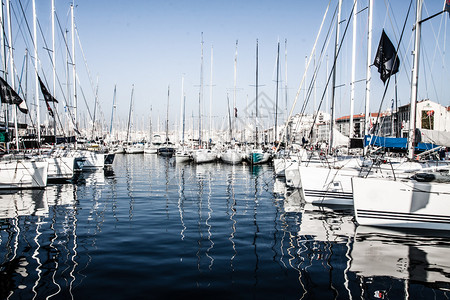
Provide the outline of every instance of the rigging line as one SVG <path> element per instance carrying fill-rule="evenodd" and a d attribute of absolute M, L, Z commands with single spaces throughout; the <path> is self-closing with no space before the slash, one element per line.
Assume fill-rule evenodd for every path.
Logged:
<path fill-rule="evenodd" d="M 444 17 L 446 18 L 444 13 L 441 18 L 440 24 L 439 27 L 437 36 L 432 22 L 430 23 L 431 29 L 432 32 L 435 39 L 435 49 L 433 55 L 432 61 L 432 65 L 430 66 L 430 70 L 432 70 L 434 66 L 435 57 L 436 57 L 437 50 L 442 53 L 441 48 L 440 50 L 439 38 L 441 30 Z M 429 14 L 425 3 L 424 2 L 424 7 L 427 13 Z M 445 64 L 445 62 L 443 58 L 442 62 L 444 66 Z M 444 57 L 442 56 L 441 56 L 442 58 Z"/>
<path fill-rule="evenodd" d="M 23 38 L 24 42 L 27 46 L 28 47 L 27 41 L 22 30 L 22 26 L 25 19 L 25 21 L 29 31 L 30 33 L 30 29 L 26 19 L 24 11 L 22 6 L 21 3 L 20 3 L 23 16 L 24 16 L 23 18 L 19 19 L 17 14 L 14 8 L 10 2 L 10 8 L 14 15 L 14 16 L 16 19 L 18 27 L 18 32 L 20 32 Z M 18 37 L 18 34 L 15 34 L 16 37 Z M 14 43 L 18 41 L 16 40 L 15 40 Z M 10 17 L 9 15 L 8 17 Z M 28 3 L 29 5 L 29 2 Z"/>
<path fill-rule="evenodd" d="M 23 17 L 21 20 L 23 20 L 19 23 L 19 19 L 15 11 L 13 6 L 11 4 L 11 9 L 13 12 L 19 25 L 18 29 L 21 33 L 24 40 L 25 45 L 26 43 L 27 48 L 31 48 L 28 44 L 23 32 L 21 28 L 22 28 L 21 24 L 25 21 L 26 27 L 30 36 L 31 41 L 33 45 L 34 46 L 34 41 L 28 21 L 26 17 L 25 11 L 24 11 L 21 0 L 18 1 Z M 29 5 L 29 1 L 28 3 L 27 7 Z M 34 47 L 33 48 L 34 51 Z"/>
<path fill-rule="evenodd" d="M 81 40 L 79 36 L 79 32 L 78 31 L 77 26 L 75 26 L 75 31 L 79 45 L 82 55 L 87 72 L 92 91 L 95 96 L 96 100 L 95 99 L 94 107 L 97 106 L 97 108 L 101 117 L 104 117 L 102 109 L 99 101 L 98 100 L 98 96 L 94 86 L 90 70 L 88 66 L 86 57 L 83 48 L 81 44 Z M 81 89 L 81 84 L 79 81 L 78 76 L 77 74 L 77 78 Z M 86 102 L 86 106 L 88 106 L 87 104 Z M 92 121 L 92 116 L 91 119 Z"/>
<path fill-rule="evenodd" d="M 324 43 L 321 53 L 319 57 L 318 64 L 315 69 L 313 75 L 311 79 L 306 98 L 301 111 L 301 115 L 296 125 L 296 131 L 300 125 L 306 110 L 307 104 L 308 104 L 311 97 L 312 91 L 313 93 L 314 84 L 317 78 L 318 71 L 320 68 L 322 61 L 322 56 L 324 52 L 325 49 L 328 48 L 329 43 L 331 39 L 330 40 L 331 35 L 334 31 L 334 18 L 337 12 L 338 7 L 336 7 L 335 14 L 332 19 L 330 23 L 330 27 L 325 40 Z M 320 109 L 320 105 L 317 110 L 318 112 Z M 326 85 L 325 88 L 325 92 L 327 88 L 327 86 Z"/>
<path fill-rule="evenodd" d="M 411 0 L 410 3 L 403 26 L 399 41 L 398 42 L 396 50 L 396 55 L 394 59 L 393 65 L 395 65 L 398 55 L 398 50 L 400 46 L 403 36 L 407 21 L 409 16 L 413 1 Z M 378 123 L 380 116 L 383 103 L 385 98 L 392 74 L 391 73 L 387 80 L 382 98 L 380 102 L 378 113 L 376 120 L 374 124 L 378 124 Z M 380 131 L 381 127 L 377 129 Z M 375 132 L 375 130 L 372 131 Z"/>
<path fill-rule="evenodd" d="M 394 35 L 395 40 L 398 44 L 397 30 L 398 32 L 399 30 L 396 18 L 394 13 L 391 14 L 388 12 L 392 10 L 392 6 L 387 3 L 387 0 L 384 0 L 385 4 L 387 8 L 387 13 L 389 16 L 390 23 L 392 28 L 396 30 L 392 31 Z M 403 63 L 401 67 L 405 68 L 404 69 L 405 73 L 409 73 L 408 72 L 412 67 L 410 63 L 410 60 L 406 58 L 409 51 L 406 50 L 405 45 L 402 44 L 401 47 L 403 48 L 402 55 L 397 54 L 403 59 Z M 408 78 L 408 82 L 410 86 L 410 84 L 409 77 Z"/>
<path fill-rule="evenodd" d="M 338 57 L 344 41 L 349 25 L 353 15 L 353 11 L 355 8 L 355 3 L 354 1 L 353 5 L 348 21 L 343 33 L 342 38 L 337 51 L 333 60 L 333 65 L 329 76 L 323 93 L 321 99 L 319 103 L 318 110 L 320 110 L 320 108 L 323 102 L 330 80 L 332 77 L 335 67 L 336 69 L 337 57 Z M 309 140 L 311 138 L 316 120 L 318 116 L 318 114 L 316 114 L 313 121 L 310 132 L 309 136 Z"/>
<path fill-rule="evenodd" d="M 22 14 L 25 21 L 26 27 L 30 36 L 31 40 L 33 43 L 33 50 L 34 48 L 34 39 L 28 22 L 21 1 L 19 0 L 19 3 Z M 27 49 L 30 48 L 28 45 L 27 41 L 21 28 L 19 25 L 19 29 L 21 33 L 24 40 L 24 42 L 27 47 Z M 63 132 L 64 133 L 63 127 L 58 113 L 55 107 L 55 105 L 53 102 L 53 107 L 54 109 L 56 114 L 57 114 L 60 125 Z M 47 49 L 48 49 L 45 38 L 42 31 L 39 21 L 38 22 L 40 30 L 42 36 Z M 19 19 L 15 11 L 11 5 L 11 9 L 12 9 L 17 21 L 19 20 Z M 38 73 L 38 66 L 33 65 L 35 69 L 36 73 L 37 75 Z M 32 123 L 33 126 L 34 124 L 31 114 L 30 115 L 30 120 Z M 21 89 L 20 82 L 22 80 L 19 80 L 19 90 Z M 38 62 L 41 63 L 40 59 L 38 57 Z M 19 23 L 22 25 L 23 21 Z M 24 95 L 24 93 L 22 90 L 22 94 Z M 69 109 L 69 114 L 71 114 Z M 58 81 L 59 83 L 59 79 L 58 77 Z M 66 103 L 67 105 L 67 101 L 65 101 Z M 16 68 L 16 66 L 13 67 Z M 52 64 L 53 66 L 53 61 Z"/>
<path fill-rule="evenodd" d="M 319 63 L 313 73 L 313 77 L 311 79 L 309 86 L 308 85 L 307 95 L 300 111 L 300 117 L 297 122 L 296 125 L 295 129 L 297 130 L 303 118 L 303 115 L 306 110 L 307 105 L 311 96 L 314 81 L 317 77 L 317 73 L 319 68 L 321 64 L 322 56 L 324 52 L 324 51 L 328 46 L 330 40 L 329 38 L 334 30 L 333 27 L 334 20 L 336 16 L 338 7 L 337 5 L 330 23 L 330 26 L 326 35 L 324 43 L 322 47 L 319 59 Z"/>
<path fill-rule="evenodd" d="M 427 53 L 425 48 L 422 49 L 422 50 L 424 53 L 425 59 L 424 59 L 427 63 L 430 70 L 431 82 L 431 84 L 433 88 L 436 98 L 436 102 L 440 104 L 440 102 L 439 95 L 437 91 L 435 82 L 432 70 L 433 70 L 433 65 L 434 64 L 430 65 L 430 62 L 428 58 Z M 428 94 L 427 97 L 429 100 Z M 427 73 L 425 72 L 424 72 L 425 74 Z"/>
<path fill-rule="evenodd" d="M 315 69 L 309 85 L 306 99 L 305 103 L 303 105 L 301 112 L 303 114 L 309 101 L 313 90 L 314 84 L 317 78 L 318 71 L 320 68 L 321 64 L 323 60 L 323 55 L 325 51 L 329 44 L 331 35 L 334 31 L 334 25 L 333 23 L 335 15 L 334 15 L 332 19 L 332 22 L 330 22 L 330 27 L 325 39 L 318 61 L 318 63 Z M 335 12 L 336 14 L 337 12 L 337 7 Z"/>
<path fill-rule="evenodd" d="M 75 31 L 77 38 L 78 42 L 82 55 L 85 65 L 88 75 L 88 76 L 91 86 L 92 91 L 95 96 L 95 89 L 94 85 L 90 71 L 88 67 L 87 61 L 83 48 L 81 44 L 81 42 L 78 31 L 76 24 L 75 26 Z"/>
<path fill-rule="evenodd" d="M 306 77 L 307 70 L 309 67 L 311 60 L 311 55 L 310 57 L 307 66 L 298 89 L 296 95 L 288 117 L 286 121 L 286 125 L 287 123 L 288 125 L 291 118 L 300 94 L 302 89 L 303 83 Z M 331 0 L 328 3 L 327 7 L 325 12 L 317 35 L 311 53 L 314 53 L 317 43 L 320 34 L 327 15 L 328 14 L 328 10 L 330 6 Z M 284 130 L 281 138 L 280 141 L 277 146 L 275 152 L 277 152 L 281 144 L 281 142 L 284 138 L 285 132 Z"/>
<path fill-rule="evenodd" d="M 51 58 L 49 47 L 48 45 L 39 20 L 37 20 L 37 22 L 45 47 L 45 48 L 50 60 L 52 68 L 55 68 L 52 57 Z M 53 108 L 58 118 L 59 124 L 61 128 L 60 128 L 63 133 L 64 137 L 65 135 L 64 127 L 63 125 L 60 118 L 55 102 L 52 101 Z M 42 75 L 46 85 L 49 86 L 45 73 L 46 72 L 42 72 Z M 60 84 L 59 77 L 60 76 L 56 75 L 59 84 Z M 41 60 L 39 58 L 39 64 L 42 64 Z M 64 101 L 67 103 L 65 100 L 64 94 L 63 93 Z M 56 94 L 52 96 L 56 98 Z M 42 65 L 41 66 L 42 69 Z"/>

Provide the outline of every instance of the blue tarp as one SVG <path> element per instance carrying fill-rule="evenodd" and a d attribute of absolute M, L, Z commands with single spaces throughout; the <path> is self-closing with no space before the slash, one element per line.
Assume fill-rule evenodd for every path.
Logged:
<path fill-rule="evenodd" d="M 407 150 L 407 138 L 397 138 L 385 137 L 375 136 L 365 135 L 364 145 L 366 146 L 370 145 L 400 150 Z M 414 150 L 423 151 L 429 150 L 439 146 L 434 144 L 428 143 L 418 143 Z"/>

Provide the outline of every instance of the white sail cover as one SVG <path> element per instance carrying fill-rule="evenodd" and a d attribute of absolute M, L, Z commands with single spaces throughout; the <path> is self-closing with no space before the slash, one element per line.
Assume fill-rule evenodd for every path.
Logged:
<path fill-rule="evenodd" d="M 444 131 L 440 131 L 424 129 L 420 129 L 421 133 L 421 142 L 424 143 L 432 143 L 441 146 L 450 147 L 450 132 Z"/>
<path fill-rule="evenodd" d="M 333 134 L 334 132 L 333 141 L 334 147 L 341 146 L 348 146 L 349 142 L 349 138 L 344 135 L 336 129 L 334 127 L 333 129 Z"/>

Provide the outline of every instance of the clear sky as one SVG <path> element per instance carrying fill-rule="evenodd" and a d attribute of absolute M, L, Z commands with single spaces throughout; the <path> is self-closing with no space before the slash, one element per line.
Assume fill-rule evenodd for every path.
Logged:
<path fill-rule="evenodd" d="M 136 121 L 148 123 L 151 107 L 153 122 L 165 120 L 168 86 L 170 86 L 170 124 L 177 122 L 180 114 L 181 84 L 183 76 L 186 96 L 186 115 L 198 117 L 200 84 L 201 54 L 201 35 L 203 31 L 203 111 L 206 116 L 209 112 L 211 61 L 211 48 L 213 47 L 212 81 L 213 85 L 212 110 L 216 126 L 220 126 L 227 114 L 227 93 L 233 106 L 235 44 L 238 39 L 236 102 L 239 117 L 252 109 L 246 109 L 247 103 L 252 104 L 255 97 L 255 56 L 256 38 L 259 42 L 259 88 L 270 100 L 275 102 L 277 42 L 280 41 L 280 110 L 285 110 L 285 42 L 287 38 L 287 60 L 288 106 L 290 110 L 305 69 L 305 61 L 311 50 L 329 1 L 296 1 L 292 0 L 270 1 L 239 0 L 216 1 L 197 0 L 153 1 L 127 1 L 75 0 L 75 21 L 81 44 L 94 86 L 89 83 L 83 55 L 77 43 L 75 55 L 77 71 L 86 100 L 92 111 L 95 92 L 98 81 L 98 96 L 104 116 L 109 124 L 111 113 L 114 86 L 117 85 L 117 111 L 122 121 L 127 119 L 132 87 L 134 85 L 134 110 Z M 419 89 L 419 98 L 428 98 L 449 106 L 445 83 L 450 76 L 445 64 L 449 57 L 444 52 L 449 41 L 445 38 L 448 16 L 441 15 L 424 26 L 424 41 L 428 48 L 423 56 L 425 67 L 421 69 L 431 75 L 424 76 L 427 84 Z M 396 46 L 410 1 L 375 1 L 372 62 L 383 27 Z M 352 27 L 350 23 L 337 64 L 336 97 L 337 116 L 349 115 L 352 36 Z M 312 112 L 315 102 L 317 107 L 323 93 L 326 79 L 326 59 L 319 60 L 326 33 L 331 27 L 331 39 L 325 51 L 328 56 L 328 71 L 333 63 L 335 26 L 330 26 L 338 1 L 332 0 L 316 53 L 316 65 L 321 64 L 314 97 L 310 101 L 308 111 Z M 414 3 L 406 26 L 400 53 L 401 70 L 398 75 L 400 104 L 409 103 L 409 83 L 413 37 L 412 25 L 415 9 Z M 66 90 L 66 50 L 61 31 L 68 29 L 68 45 L 71 49 L 70 20 L 70 2 L 56 1 L 57 16 L 61 26 L 57 28 L 57 71 L 61 86 Z M 22 69 L 24 50 L 23 40 L 27 37 L 21 16 L 21 4 L 27 16 L 28 24 L 32 27 L 31 0 L 12 1 L 15 16 L 13 27 L 16 69 Z M 365 80 L 367 33 L 367 0 L 358 2 L 357 57 L 357 80 Z M 50 1 L 38 0 L 37 15 L 47 46 L 51 46 Z M 38 38 L 39 73 L 46 78 L 52 92 L 52 69 L 42 36 Z M 374 67 L 372 67 L 372 94 L 371 111 L 377 111 L 384 87 Z M 442 10 L 444 0 L 425 1 L 424 17 Z M 360 81 L 357 85 L 356 114 L 364 111 L 364 82 Z M 342 9 L 341 39 L 354 1 L 344 1 Z M 86 106 L 79 90 L 79 108 L 81 116 L 85 116 Z M 394 91 L 392 84 L 383 107 L 389 107 Z M 299 112 L 305 95 L 302 90 L 295 112 Z M 62 99 L 62 91 L 58 87 L 55 98 Z M 310 70 L 307 77 L 307 85 L 312 75 Z"/>

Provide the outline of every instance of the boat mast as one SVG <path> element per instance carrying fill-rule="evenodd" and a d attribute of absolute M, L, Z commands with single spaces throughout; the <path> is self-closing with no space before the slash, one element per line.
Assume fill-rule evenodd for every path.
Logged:
<path fill-rule="evenodd" d="M 213 47 L 211 44 L 211 57 L 210 76 L 210 94 L 209 113 L 209 137 L 208 144 L 210 140 L 211 142 L 212 140 L 212 107 L 213 89 Z"/>
<path fill-rule="evenodd" d="M 414 55 L 412 73 L 411 93 L 410 112 L 410 117 L 408 137 L 408 158 L 413 160 L 414 154 L 414 146 L 416 115 L 416 107 L 418 87 L 419 62 L 420 46 L 421 22 L 423 0 L 417 0 L 416 16 L 415 29 L 415 39 L 413 55 Z"/>
<path fill-rule="evenodd" d="M 203 31 L 201 34 L 201 59 L 200 78 L 200 82 L 199 101 L 199 146 L 201 149 L 202 143 L 202 109 L 203 85 L 203 43 L 204 45 L 203 36 Z"/>
<path fill-rule="evenodd" d="M 56 52 L 55 41 L 55 15 L 56 13 L 54 0 L 52 0 L 51 5 L 51 12 L 52 32 L 52 51 L 53 79 L 53 96 L 56 97 L 56 57 L 55 50 Z M 57 131 L 56 124 L 56 115 L 57 113 L 56 108 L 54 113 L 53 120 L 54 130 L 55 142 L 55 146 L 56 144 Z M 55 104 L 53 103 L 54 108 L 55 108 Z"/>
<path fill-rule="evenodd" d="M 128 119 L 127 134 L 126 141 L 129 142 L 130 130 L 131 119 L 132 115 L 133 101 L 134 88 L 134 84 L 133 83 L 132 88 L 130 104 L 129 114 Z"/>
<path fill-rule="evenodd" d="M 151 105 L 150 112 L 150 134 L 149 141 L 151 145 L 152 142 L 153 133 L 152 122 L 152 107 Z"/>
<path fill-rule="evenodd" d="M 280 43 L 278 40 L 277 51 L 277 65 L 276 84 L 276 96 L 275 115 L 275 121 L 274 142 L 276 142 L 278 138 L 277 121 L 278 123 L 278 98 L 279 94 L 278 90 L 279 82 L 279 61 L 280 47 Z"/>
<path fill-rule="evenodd" d="M 369 134 L 370 124 L 370 97 L 371 75 L 371 71 L 370 67 L 372 64 L 371 60 L 372 54 L 371 55 L 372 45 L 372 37 L 373 15 L 373 0 L 369 0 L 368 13 L 368 18 L 367 51 L 366 77 L 365 105 L 365 127 L 364 132 L 365 136 Z M 367 151 L 367 147 L 364 147 L 365 150 Z"/>
<path fill-rule="evenodd" d="M 187 95 L 183 94 L 183 113 L 182 130 L 182 142 L 183 148 L 184 150 L 185 136 L 185 110 L 186 96 Z"/>
<path fill-rule="evenodd" d="M 181 89 L 180 106 L 180 120 L 179 118 L 180 123 L 179 124 L 179 128 L 178 132 L 180 131 L 183 126 L 183 110 L 184 92 L 184 73 L 182 76 L 181 85 Z M 178 137 L 177 140 L 179 137 L 178 135 Z"/>
<path fill-rule="evenodd" d="M 8 21 L 8 35 L 9 45 L 10 63 L 11 85 L 12 89 L 15 90 L 14 67 L 13 51 L 12 42 L 11 16 L 10 7 L 10 1 L 8 0 L 6 5 L 7 9 Z M 14 105 L 10 108 L 12 108 L 14 123 L 15 131 L 16 149 L 19 150 L 18 137 L 17 114 L 17 107 L 18 106 Z M 39 124 L 38 122 L 38 137 L 40 137 Z M 37 105 L 37 109 L 40 101 L 36 100 Z M 35 45 L 35 51 L 37 51 L 36 44 Z M 33 9 L 34 7 L 34 0 L 33 2 Z M 39 144 L 39 140 L 38 138 L 38 142 Z M 38 108 L 37 111 L 39 111 Z M 39 123 L 39 118 L 38 121 Z"/>
<path fill-rule="evenodd" d="M 287 39 L 285 39 L 285 119 L 286 117 L 285 126 L 285 138 L 286 140 L 285 147 L 287 150 L 288 140 L 289 136 L 288 135 L 288 92 L 288 73 L 287 54 Z"/>
<path fill-rule="evenodd" d="M 258 144 L 258 38 L 256 41 L 256 82 L 255 86 L 256 90 L 256 96 L 255 100 L 256 104 L 255 119 L 255 146 L 259 145 Z"/>
<path fill-rule="evenodd" d="M 353 21 L 353 29 L 352 52 L 352 61 L 351 84 L 350 107 L 350 115 L 349 134 L 349 138 L 354 138 L 353 120 L 354 108 L 355 92 L 356 70 L 356 48 L 357 26 L 357 0 L 354 0 Z"/>
<path fill-rule="evenodd" d="M 237 74 L 237 65 L 238 45 L 238 40 L 236 40 L 235 49 L 234 69 L 234 80 L 233 99 L 233 123 L 231 129 L 231 136 L 230 143 L 233 139 L 234 138 L 235 140 L 234 134 L 237 134 L 235 133 L 236 119 L 236 94 Z"/>
<path fill-rule="evenodd" d="M 113 100 L 112 111 L 111 115 L 110 130 L 110 135 L 112 135 L 113 131 L 113 123 L 116 110 L 116 84 L 114 87 Z"/>
<path fill-rule="evenodd" d="M 331 151 L 333 147 L 334 139 L 334 134 L 333 134 L 335 118 L 335 94 L 336 72 L 336 65 L 337 57 L 339 46 L 340 26 L 341 10 L 342 4 L 342 0 L 339 0 L 338 8 L 338 12 L 336 28 L 335 44 L 334 65 L 332 77 L 332 82 L 331 109 L 330 132 L 328 151 Z"/>
<path fill-rule="evenodd" d="M 170 84 L 168 87 L 167 100 L 167 104 L 166 121 L 166 144 L 168 144 L 169 140 L 168 134 L 169 128 L 169 104 L 170 88 Z"/>
<path fill-rule="evenodd" d="M 73 101 L 74 117 L 75 125 L 76 129 L 78 129 L 77 108 L 77 97 L 76 78 L 76 74 L 75 53 L 75 33 L 74 12 L 74 3 L 72 3 L 71 8 L 71 24 L 72 36 L 71 34 L 72 42 L 72 62 L 73 82 Z"/>

